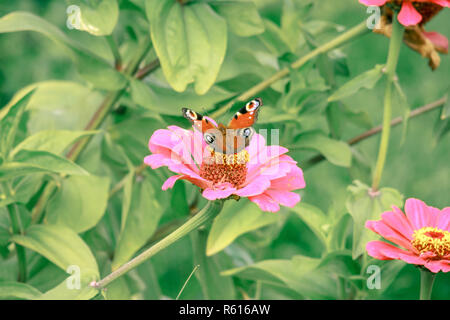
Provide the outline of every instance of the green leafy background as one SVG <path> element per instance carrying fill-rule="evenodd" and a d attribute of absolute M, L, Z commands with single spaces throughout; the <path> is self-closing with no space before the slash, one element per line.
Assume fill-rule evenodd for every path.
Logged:
<path fill-rule="evenodd" d="M 393 204 L 400 206 L 412 196 L 440 209 L 449 205 L 450 184 L 449 147 L 449 104 L 419 116 L 393 128 L 379 197 L 372 201 L 367 195 L 380 138 L 374 136 L 352 147 L 345 141 L 381 123 L 384 88 L 381 70 L 387 58 L 388 38 L 370 33 L 307 63 L 298 69 L 290 68 L 287 76 L 259 93 L 265 104 L 256 128 L 281 129 L 280 143 L 290 149 L 290 154 L 305 170 L 306 188 L 300 192 L 303 201 L 292 209 L 284 208 L 276 214 L 262 212 L 246 199 L 228 202 L 211 224 L 184 238 L 109 285 L 103 295 L 88 286 L 90 281 L 99 280 L 177 227 L 205 203 L 194 186 L 180 181 L 167 192 L 159 188 L 171 172 L 139 168 L 148 151 L 147 142 L 154 130 L 171 125 L 188 126 L 179 111 L 185 105 L 204 113 L 211 112 L 314 49 L 367 18 L 366 9 L 355 0 L 280 0 L 215 0 L 203 1 L 147 0 L 37 1 L 25 0 L 0 3 L 0 186 L 0 299 L 174 299 L 196 265 L 200 266 L 181 294 L 179 299 L 418 299 L 420 282 L 418 269 L 399 261 L 384 262 L 372 259 L 364 253 L 364 244 L 375 237 L 363 227 L 365 219 L 376 219 Z M 423 58 L 403 45 L 397 71 L 402 93 L 394 107 L 395 117 L 449 94 L 450 59 L 442 54 L 440 67 L 432 72 Z M 103 100 L 119 97 L 99 129 L 83 131 Z M 158 58 L 157 68 L 142 79 L 130 76 L 135 70 L 119 69 L 132 63 L 141 49 L 144 53 L 138 67 L 150 65 Z M 432 299 L 449 299 L 450 276 L 440 273 L 435 283 Z M 382 289 L 368 290 L 366 267 L 373 263 L 382 269 Z M 26 283 L 17 282 L 17 258 L 14 245 L 24 246 L 27 258 Z M 449 35 L 450 10 L 444 10 L 425 27 Z M 68 290 L 65 284 L 70 264 L 82 267 L 81 290 Z M 56 187 L 37 222 L 34 213 L 46 183 Z M 75 162 L 64 157 L 73 145 L 87 137 L 92 139 Z M 24 231 L 13 235 L 8 211 L 14 206 Z M 81 8 L 81 16 L 72 16 L 71 21 L 80 23 L 76 29 L 67 28 L 67 9 L 72 4 Z M 241 104 L 237 104 L 216 120 L 225 122 Z M 325 160 L 315 164 L 307 160 L 320 154 Z"/>

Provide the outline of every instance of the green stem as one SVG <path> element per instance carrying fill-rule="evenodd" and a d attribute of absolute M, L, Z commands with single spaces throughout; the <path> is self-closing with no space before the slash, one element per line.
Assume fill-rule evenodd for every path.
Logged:
<path fill-rule="evenodd" d="M 256 95 L 277 81 L 283 78 L 289 74 L 290 68 L 294 69 L 298 69 L 309 61 L 321 54 L 325 53 L 337 47 L 342 45 L 352 39 L 370 32 L 366 25 L 365 20 L 364 22 L 343 33 L 339 36 L 328 42 L 318 47 L 296 61 L 292 63 L 289 67 L 284 68 L 267 79 L 256 85 L 232 100 L 228 103 L 211 114 L 211 117 L 215 118 L 222 115 L 233 106 L 233 104 L 239 101 L 246 101 L 251 99 Z"/>
<path fill-rule="evenodd" d="M 393 83 L 398 62 L 400 50 L 403 39 L 404 27 L 398 22 L 396 13 L 395 15 L 394 13 L 392 25 L 392 33 L 390 41 L 387 64 L 386 65 L 386 73 L 387 77 L 384 101 L 383 126 L 377 161 L 373 177 L 372 190 L 376 191 L 379 186 L 385 162 L 388 148 L 390 132 L 390 125 L 392 113 L 392 97 Z"/>
<path fill-rule="evenodd" d="M 170 234 L 136 257 L 123 265 L 98 282 L 91 284 L 91 286 L 101 290 L 113 281 L 139 265 L 157 253 L 179 240 L 194 230 L 195 230 L 216 216 L 221 210 L 223 206 L 223 200 L 217 200 L 215 201 L 209 201 L 207 205 L 202 210 L 189 220 Z"/>
<path fill-rule="evenodd" d="M 105 38 L 109 46 L 114 57 L 114 63 L 115 67 L 117 70 L 121 70 L 122 66 L 122 61 L 120 53 L 116 43 L 112 35 L 106 35 Z"/>
<path fill-rule="evenodd" d="M 19 244 L 15 243 L 16 250 L 18 263 L 18 282 L 26 282 L 27 275 L 26 258 L 25 248 Z M 13 234 L 23 234 L 23 227 L 20 219 L 20 215 L 19 210 L 15 203 L 7 206 L 7 210 L 10 218 Z"/>
<path fill-rule="evenodd" d="M 430 300 L 433 286 L 436 274 L 429 271 L 425 269 L 420 269 L 421 275 L 421 281 L 420 296 L 420 300 Z"/>

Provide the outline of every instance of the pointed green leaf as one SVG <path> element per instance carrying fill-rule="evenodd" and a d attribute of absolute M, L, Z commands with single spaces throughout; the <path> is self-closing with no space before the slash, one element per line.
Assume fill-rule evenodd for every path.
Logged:
<path fill-rule="evenodd" d="M 371 89 L 373 88 L 383 75 L 383 71 L 384 65 L 377 65 L 372 69 L 367 71 L 357 76 L 343 85 L 343 86 L 336 90 L 328 99 L 329 102 L 342 99 L 350 96 L 354 94 L 362 88 Z"/>
<path fill-rule="evenodd" d="M 328 137 L 320 131 L 315 130 L 313 131 L 309 131 L 302 133 L 295 138 L 295 144 L 296 148 L 303 148 L 316 150 L 320 152 L 327 160 L 334 164 L 339 166 L 348 167 L 351 165 L 352 155 L 351 150 L 348 144 L 342 141 L 332 139 Z"/>

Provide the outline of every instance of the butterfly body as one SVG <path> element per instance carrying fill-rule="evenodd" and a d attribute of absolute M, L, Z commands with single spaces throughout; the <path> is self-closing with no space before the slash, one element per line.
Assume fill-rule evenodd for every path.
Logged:
<path fill-rule="evenodd" d="M 255 130 L 252 126 L 257 119 L 258 113 L 262 105 L 262 101 L 259 97 L 249 102 L 234 115 L 228 125 L 220 124 L 216 125 L 214 122 L 192 110 L 183 107 L 182 112 L 184 117 L 189 120 L 195 129 L 203 133 L 204 141 L 217 152 L 224 154 L 235 154 L 239 152 L 249 145 L 251 139 L 255 132 Z"/>

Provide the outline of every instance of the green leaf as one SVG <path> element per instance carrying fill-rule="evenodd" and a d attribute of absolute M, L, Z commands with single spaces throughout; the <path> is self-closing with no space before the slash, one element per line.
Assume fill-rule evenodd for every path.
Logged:
<path fill-rule="evenodd" d="M 348 144 L 342 141 L 332 139 L 328 137 L 322 132 L 317 130 L 313 130 L 302 133 L 296 137 L 294 141 L 296 148 L 300 148 L 311 149 L 319 151 L 327 160 L 334 164 L 339 166 L 348 167 L 351 165 L 352 155 L 351 150 Z"/>
<path fill-rule="evenodd" d="M 111 157 L 116 161 L 123 162 L 124 158 L 120 153 L 125 153 L 135 166 L 142 164 L 142 159 L 149 153 L 148 146 L 148 141 L 151 133 L 162 127 L 162 123 L 155 119 L 142 115 L 141 117 L 129 119 L 108 128 L 109 137 L 112 143 L 109 147 L 110 154 L 107 155 Z M 120 145 L 121 151 L 118 150 Z"/>
<path fill-rule="evenodd" d="M 231 278 L 220 275 L 220 272 L 224 270 L 223 256 L 220 254 L 210 257 L 206 256 L 206 252 L 207 232 L 204 230 L 199 230 L 191 234 L 192 244 L 193 242 L 194 260 L 194 264 L 199 266 L 199 268 L 195 274 L 201 285 L 204 299 L 211 300 L 230 300 L 235 299 L 235 290 L 233 282 Z"/>
<path fill-rule="evenodd" d="M 218 0 L 210 3 L 215 10 L 223 17 L 225 18 L 230 29 L 234 33 L 239 36 L 245 37 L 255 35 L 264 32 L 264 25 L 255 4 L 251 1 Z"/>
<path fill-rule="evenodd" d="M 323 244 L 326 248 L 327 243 L 326 238 L 327 233 L 330 227 L 330 222 L 326 215 L 318 208 L 312 205 L 302 202 L 290 210 L 295 212 L 306 224 L 314 233 Z"/>
<path fill-rule="evenodd" d="M 0 154 L 7 157 L 11 147 L 13 146 L 16 133 L 18 126 L 24 112 L 25 108 L 30 100 L 31 96 L 34 94 L 35 90 L 32 90 L 16 101 L 12 105 L 5 107 L 7 113 L 1 118 L 0 123 Z"/>
<path fill-rule="evenodd" d="M 346 278 L 351 276 L 360 274 L 360 266 L 358 262 L 352 259 L 352 252 L 349 250 L 342 250 L 338 251 L 334 251 L 329 253 L 323 257 L 319 267 L 326 267 L 328 271 L 332 273 L 341 277 L 345 277 Z"/>
<path fill-rule="evenodd" d="M 103 100 L 103 95 L 79 83 L 68 81 L 43 81 L 28 86 L 18 91 L 7 105 L 2 109 L 8 109 L 28 93 L 35 88 L 36 89 L 27 106 L 26 111 L 28 112 L 29 118 L 27 125 L 28 131 L 32 134 L 44 130 L 83 130 L 87 123 Z"/>
<path fill-rule="evenodd" d="M 80 285 L 80 289 L 69 289 L 67 285 L 68 278 L 55 287 L 35 299 L 39 300 L 88 300 L 92 298 L 98 294 L 98 290 L 91 287 L 89 284 L 93 279 L 92 277 L 90 278 L 81 278 Z"/>
<path fill-rule="evenodd" d="M 49 201 L 47 209 L 47 220 L 49 224 L 62 225 L 72 229 L 78 233 L 83 232 L 95 226 L 102 217 L 106 209 L 107 204 L 110 181 L 109 177 L 102 177 L 91 175 L 89 176 L 72 176 L 63 180 L 60 191 Z"/>
<path fill-rule="evenodd" d="M 37 252 L 49 260 L 62 269 L 66 271 L 69 266 L 75 265 L 79 267 L 82 275 L 85 274 L 90 276 L 94 275 L 98 275 L 98 270 L 97 263 L 89 248 L 79 236 L 75 232 L 68 228 L 63 226 L 45 225 L 33 225 L 25 230 L 25 235 L 13 235 L 11 240 L 29 249 Z"/>
<path fill-rule="evenodd" d="M 113 270 L 120 266 L 132 257 L 148 240 L 152 236 L 158 225 L 159 220 L 162 214 L 165 210 L 166 198 L 167 193 L 161 190 L 161 181 L 155 175 L 151 174 L 145 177 L 137 177 L 133 186 L 131 203 L 127 214 L 122 214 L 126 219 L 123 229 L 120 233 L 112 265 Z"/>
<path fill-rule="evenodd" d="M 245 233 L 279 221 L 279 216 L 272 213 L 262 211 L 253 203 L 249 201 L 241 201 L 237 203 L 229 201 L 225 203 L 224 208 L 214 220 L 208 237 L 206 253 L 210 256 L 222 250 L 230 244 L 241 235 Z"/>
<path fill-rule="evenodd" d="M 191 3 L 187 5 L 181 5 L 175 1 L 147 0 L 146 5 L 147 16 L 150 22 L 150 34 L 164 74 L 167 80 L 174 89 L 179 92 L 184 91 L 189 83 L 195 83 L 195 90 L 197 94 L 205 94 L 214 83 L 225 55 L 227 40 L 227 28 L 225 20 L 214 12 L 206 3 Z"/>
<path fill-rule="evenodd" d="M 304 256 L 297 255 L 290 260 L 264 260 L 248 266 L 227 270 L 221 273 L 224 275 L 237 276 L 246 279 L 257 280 L 274 285 L 287 287 L 299 293 L 303 296 L 310 299 L 336 299 L 335 295 L 336 289 L 335 280 L 331 278 L 330 273 L 324 268 L 318 270 L 321 260 Z"/>
<path fill-rule="evenodd" d="M 357 76 L 343 85 L 343 86 L 336 90 L 328 99 L 329 102 L 342 99 L 350 96 L 354 94 L 362 88 L 371 89 L 373 88 L 383 75 L 383 71 L 384 65 L 377 65 L 372 69 L 367 71 Z"/>
<path fill-rule="evenodd" d="M 4 300 L 7 299 L 24 299 L 29 300 L 34 299 L 40 296 L 41 292 L 35 288 L 25 283 L 9 281 L 0 282 L 0 299 Z"/>
<path fill-rule="evenodd" d="M 117 0 L 69 0 L 68 2 L 69 6 L 67 10 L 68 16 L 67 25 L 73 28 L 84 31 L 97 36 L 107 35 L 111 34 L 117 22 L 119 14 L 119 8 Z M 70 7 L 72 5 L 75 7 Z"/>
<path fill-rule="evenodd" d="M 392 206 L 402 207 L 403 201 L 403 196 L 396 190 L 392 188 L 382 188 L 375 193 L 372 192 L 370 187 L 355 180 L 354 185 L 348 186 L 349 195 L 346 202 L 346 207 L 353 219 L 353 241 L 352 256 L 355 259 L 365 252 L 365 247 L 367 242 L 376 238 L 375 233 L 365 227 L 366 220 L 379 220 L 383 211 L 390 211 Z"/>
<path fill-rule="evenodd" d="M 8 162 L 0 165 L 0 180 L 5 180 L 29 174 L 41 172 L 59 173 L 73 175 L 88 175 L 88 172 L 73 162 L 63 157 L 44 151 L 39 151 L 21 150 L 15 155 L 14 162 Z"/>
<path fill-rule="evenodd" d="M 217 103 L 231 97 L 234 94 L 216 86 L 213 86 L 205 95 L 197 95 L 192 88 L 188 88 L 183 92 L 176 92 L 169 88 L 161 86 L 155 83 L 147 83 L 137 80 L 132 80 L 130 86 L 131 97 L 134 102 L 143 107 L 152 111 L 163 114 L 181 116 L 181 106 L 198 106 L 202 108 L 202 113 L 212 108 Z"/>
<path fill-rule="evenodd" d="M 124 87 L 127 83 L 127 79 L 119 72 L 112 67 L 109 63 L 75 42 L 69 37 L 56 27 L 45 20 L 33 14 L 26 12 L 17 11 L 4 16 L 0 20 L 0 33 L 24 31 L 35 31 L 41 33 L 65 48 L 70 56 L 76 64 L 79 72 L 82 77 L 99 88 L 109 90 L 118 90 Z"/>
<path fill-rule="evenodd" d="M 15 147 L 11 154 L 12 157 L 21 150 L 37 150 L 50 152 L 54 154 L 61 155 L 66 148 L 71 144 L 77 140 L 83 137 L 95 134 L 99 131 L 80 131 L 58 130 L 46 130 L 37 133 L 28 137 L 20 143 Z"/>
<path fill-rule="evenodd" d="M 39 299 L 89 299 L 95 295 L 98 291 L 87 285 L 94 280 L 98 280 L 99 274 L 97 263 L 89 248 L 85 243 L 75 232 L 68 228 L 62 226 L 44 225 L 33 225 L 26 230 L 25 235 L 14 235 L 10 240 L 38 253 L 55 264 L 57 266 L 67 272 L 73 272 L 69 267 L 79 268 L 80 284 L 80 288 L 70 288 L 69 283 L 71 281 L 70 277 L 54 288 L 39 297 Z"/>

